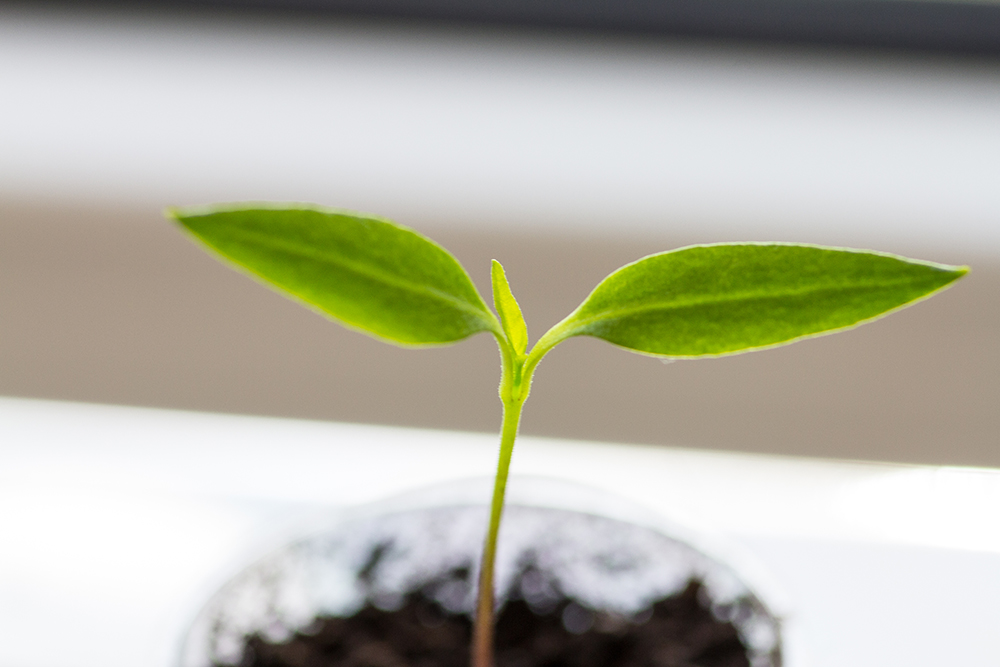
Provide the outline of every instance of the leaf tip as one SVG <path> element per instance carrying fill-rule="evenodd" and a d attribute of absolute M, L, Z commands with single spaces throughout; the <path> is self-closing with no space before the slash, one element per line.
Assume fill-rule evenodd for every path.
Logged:
<path fill-rule="evenodd" d="M 169 206 L 163 210 L 164 217 L 177 223 L 186 228 L 190 228 L 190 220 L 198 214 L 198 210 L 191 207 Z"/>
<path fill-rule="evenodd" d="M 517 354 L 525 354 L 528 339 L 526 325 L 518 304 L 511 291 L 503 266 L 494 258 L 491 263 L 491 274 L 494 297 L 494 305 L 500 318 L 502 329 L 507 339 Z"/>
<path fill-rule="evenodd" d="M 501 263 L 495 259 L 491 259 L 491 280 L 493 288 L 495 302 L 503 294 L 510 294 L 509 284 L 506 278 L 505 270 Z"/>
<path fill-rule="evenodd" d="M 971 267 L 967 265 L 939 265 L 939 268 L 946 274 L 944 280 L 942 281 L 939 289 L 949 287 L 965 276 L 971 271 Z"/>

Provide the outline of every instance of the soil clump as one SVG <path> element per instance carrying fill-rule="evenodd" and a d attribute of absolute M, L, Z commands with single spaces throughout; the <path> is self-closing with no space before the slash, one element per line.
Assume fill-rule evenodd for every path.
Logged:
<path fill-rule="evenodd" d="M 566 597 L 535 606 L 520 598 L 508 599 L 497 616 L 496 639 L 496 667 L 750 667 L 746 650 L 733 624 L 716 618 L 704 603 L 703 585 L 693 580 L 679 593 L 657 601 L 637 616 L 625 617 L 591 610 Z M 283 642 L 272 643 L 257 635 L 248 637 L 239 667 L 468 667 L 472 626 L 468 614 L 447 611 L 433 588 L 426 587 L 405 596 L 396 608 L 379 607 L 370 602 L 351 617 L 321 617 Z"/>

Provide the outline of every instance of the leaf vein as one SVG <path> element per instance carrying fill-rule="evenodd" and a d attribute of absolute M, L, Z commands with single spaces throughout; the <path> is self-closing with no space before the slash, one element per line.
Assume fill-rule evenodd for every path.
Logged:
<path fill-rule="evenodd" d="M 573 331 L 584 330 L 592 324 L 604 320 L 622 319 L 626 317 L 656 310 L 671 311 L 726 303 L 762 301 L 770 301 L 786 297 L 842 292 L 855 292 L 871 288 L 900 286 L 922 281 L 911 279 L 899 279 L 884 281 L 874 281 L 870 283 L 789 289 L 765 293 L 755 293 L 745 292 L 741 294 L 714 295 L 697 298 L 678 299 L 670 301 L 658 301 L 653 303 L 621 308 L 603 310 L 589 317 L 582 318 L 572 327 Z"/>
<path fill-rule="evenodd" d="M 468 302 L 429 285 L 409 281 L 386 271 L 380 271 L 341 256 L 323 251 L 309 245 L 277 240 L 267 235 L 243 229 L 233 231 L 233 235 L 267 248 L 272 248 L 294 255 L 324 262 L 395 288 L 443 301 L 481 320 L 485 319 L 483 310 Z"/>

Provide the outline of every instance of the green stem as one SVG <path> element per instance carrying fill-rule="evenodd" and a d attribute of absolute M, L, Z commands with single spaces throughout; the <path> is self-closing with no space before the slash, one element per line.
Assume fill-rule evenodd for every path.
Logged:
<path fill-rule="evenodd" d="M 500 452 L 491 505 L 489 525 L 485 541 L 480 570 L 472 656 L 472 667 L 494 667 L 494 570 L 498 533 L 502 516 L 509 467 L 517 434 L 522 407 L 527 394 L 522 388 L 527 388 L 527 383 L 519 382 L 520 363 L 511 359 L 505 354 L 504 372 L 501 387 L 501 396 L 503 403 L 503 421 L 501 435 Z"/>
<path fill-rule="evenodd" d="M 499 392 L 503 407 L 500 452 L 490 511 L 490 519 L 481 560 L 472 652 L 472 667 L 494 667 L 494 588 L 496 547 L 503 510 L 508 474 L 523 405 L 528 396 L 534 371 L 543 356 L 566 337 L 558 331 L 550 331 L 532 350 L 528 355 L 518 354 L 511 346 L 505 334 L 494 332 L 498 343 L 502 364 L 502 371 Z"/>

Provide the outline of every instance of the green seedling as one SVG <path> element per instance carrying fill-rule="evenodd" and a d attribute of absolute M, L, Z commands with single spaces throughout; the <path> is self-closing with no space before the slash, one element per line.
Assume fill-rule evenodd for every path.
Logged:
<path fill-rule="evenodd" d="M 397 345 L 418 347 L 451 344 L 480 332 L 492 333 L 499 347 L 502 368 L 499 393 L 503 408 L 499 458 L 480 570 L 472 655 L 473 667 L 493 667 L 494 562 L 509 466 L 522 412 L 537 364 L 559 343 L 578 335 L 598 337 L 630 351 L 665 358 L 715 357 L 771 347 L 856 326 L 931 295 L 964 275 L 969 270 L 869 251 L 794 244 L 756 243 L 697 245 L 651 255 L 620 268 L 600 282 L 580 306 L 529 346 L 528 329 L 499 262 L 491 264 L 495 314 L 489 309 L 463 267 L 445 249 L 417 232 L 377 217 L 307 205 L 236 204 L 174 210 L 168 214 L 221 257 L 270 286 L 349 327 Z"/>

